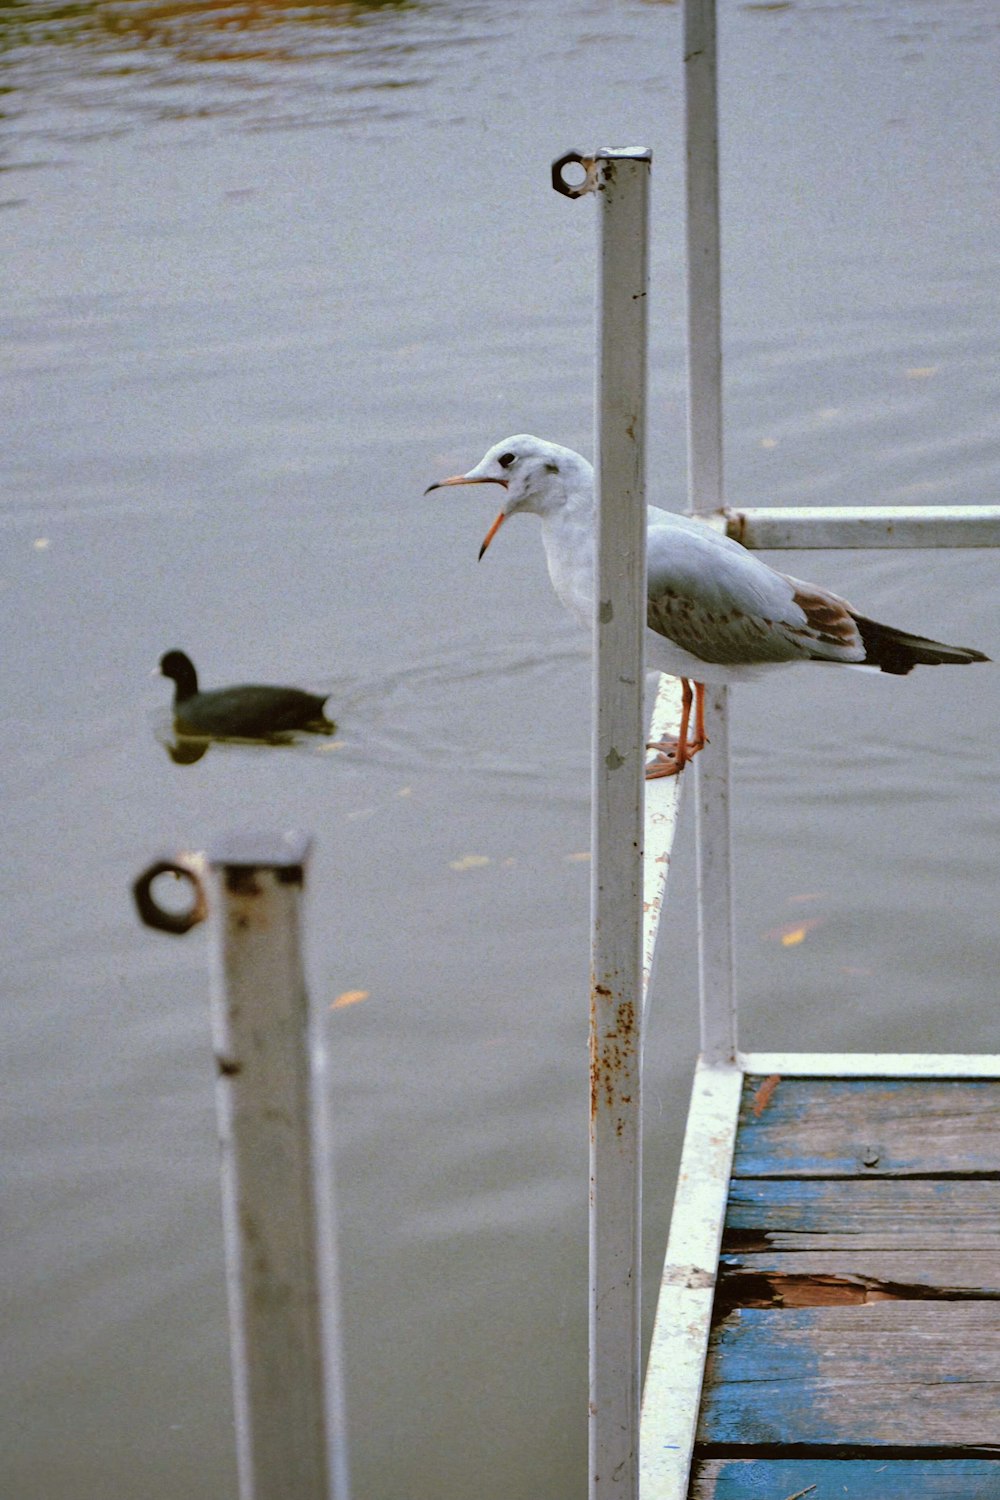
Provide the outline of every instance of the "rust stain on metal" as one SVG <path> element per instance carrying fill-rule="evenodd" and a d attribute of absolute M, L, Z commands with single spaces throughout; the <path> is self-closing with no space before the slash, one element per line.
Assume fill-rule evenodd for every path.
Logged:
<path fill-rule="evenodd" d="M 219 1055 L 215 1058 L 218 1074 L 223 1077 L 234 1077 L 239 1076 L 242 1071 L 242 1064 L 234 1059 L 226 1058 Z"/>
<path fill-rule="evenodd" d="M 758 1088 L 753 1096 L 752 1111 L 756 1118 L 760 1117 L 770 1102 L 781 1080 L 780 1074 L 773 1074 L 768 1076 Z"/>
<path fill-rule="evenodd" d="M 225 872 L 226 889 L 231 893 L 238 895 L 256 897 L 263 893 L 256 876 L 257 872 L 254 867 L 240 866 L 227 866 Z"/>
<path fill-rule="evenodd" d="M 595 1118 L 603 1100 L 604 1106 L 609 1110 L 616 1107 L 616 1096 L 620 1081 L 627 1076 L 636 1051 L 637 1042 L 635 1005 L 631 999 L 626 998 L 619 1001 L 615 1010 L 615 1024 L 599 1035 L 597 1022 L 599 1005 L 613 1000 L 613 991 L 607 986 L 596 982 L 592 983 L 591 1002 L 590 1060 L 591 1072 L 591 1119 Z M 615 1128 L 619 1136 L 623 1133 L 624 1123 L 620 1118 Z M 618 1104 L 629 1102 L 629 1097 L 618 1100 Z"/>
<path fill-rule="evenodd" d="M 745 541 L 747 525 L 747 518 L 743 513 L 725 508 L 722 513 L 725 521 L 727 537 L 745 545 Z"/>

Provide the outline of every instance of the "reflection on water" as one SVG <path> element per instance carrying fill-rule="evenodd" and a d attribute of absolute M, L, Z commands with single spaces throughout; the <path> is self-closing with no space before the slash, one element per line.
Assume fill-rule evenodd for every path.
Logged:
<path fill-rule="evenodd" d="M 257 3 L 229 3 L 225 0 L 196 0 L 175 4 L 135 0 L 90 4 L 50 4 L 28 3 L 0 6 L 0 49 L 7 50 L 31 44 L 50 43 L 108 49 L 145 45 L 173 50 L 190 61 L 221 61 L 244 57 L 287 60 L 298 55 L 290 39 L 300 27 L 336 28 L 357 26 L 370 15 L 423 9 L 424 0 L 296 0 L 261 0 Z M 264 46 L 243 45 L 237 38 L 255 36 L 268 38 Z"/>
<path fill-rule="evenodd" d="M 126 0 L 121 3 L 0 6 L 0 73 L 6 93 L 5 118 L 32 121 L 42 134 L 63 139 L 93 135 L 92 112 L 101 112 L 100 135 L 121 133 L 142 119 L 173 120 L 233 117 L 254 128 L 354 123 L 371 118 L 395 118 L 411 109 L 401 98 L 430 81 L 429 58 L 442 47 L 465 43 L 460 27 L 465 5 L 429 6 L 425 0 L 347 0 L 343 3 L 285 3 L 281 0 L 250 4 L 203 3 L 173 4 Z M 58 100 L 84 112 L 78 119 L 45 119 Z M 296 72 L 295 94 L 286 93 L 288 70 Z"/>
<path fill-rule="evenodd" d="M 201 760 L 212 746 L 251 750 L 265 748 L 291 749 L 316 753 L 325 753 L 342 747 L 340 743 L 317 746 L 302 732 L 293 731 L 253 736 L 231 736 L 221 735 L 199 736 L 180 733 L 171 725 L 166 733 L 159 731 L 154 735 L 175 765 L 191 765 Z M 332 727 L 327 733 L 335 733 Z"/>
<path fill-rule="evenodd" d="M 202 759 L 211 744 L 211 740 L 207 738 L 201 739 L 183 737 L 179 736 L 162 742 L 172 762 L 179 765 L 188 765 L 193 764 Z"/>

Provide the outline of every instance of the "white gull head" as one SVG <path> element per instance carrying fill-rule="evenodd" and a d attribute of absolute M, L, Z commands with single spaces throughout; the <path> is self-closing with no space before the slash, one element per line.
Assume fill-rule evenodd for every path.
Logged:
<path fill-rule="evenodd" d="M 589 462 L 573 450 L 528 434 L 517 434 L 494 444 L 477 465 L 464 474 L 453 476 L 430 486 L 428 491 L 445 486 L 495 482 L 506 491 L 502 508 L 485 539 L 480 553 L 481 557 L 505 519 L 516 512 L 533 513 L 547 519 L 568 506 L 593 509 L 593 469 Z"/>

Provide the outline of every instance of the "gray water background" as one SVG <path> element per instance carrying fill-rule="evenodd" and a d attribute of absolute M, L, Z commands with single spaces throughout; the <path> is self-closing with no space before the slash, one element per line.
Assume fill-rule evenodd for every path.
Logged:
<path fill-rule="evenodd" d="M 594 207 L 551 192 L 548 163 L 566 149 L 643 143 L 655 149 L 650 480 L 654 500 L 685 504 L 680 9 L 636 0 L 229 6 L 124 1 L 0 8 L 2 294 L 4 857 L 2 1494 L 10 1500 L 221 1500 L 235 1492 L 204 929 L 180 942 L 138 927 L 127 885 L 151 857 L 244 825 L 297 826 L 316 834 L 308 907 L 310 989 L 322 1008 L 352 989 L 369 997 L 330 1012 L 352 1453 L 357 1495 L 380 1500 L 570 1500 L 585 1485 L 588 796 L 589 672 L 585 642 L 551 596 L 536 523 L 512 523 L 476 565 L 495 500 L 483 491 L 421 492 L 520 429 L 592 450 Z M 999 15 L 992 0 L 809 0 L 764 4 L 720 5 L 728 495 L 739 503 L 997 503 Z M 985 667 L 891 678 L 803 669 L 736 693 L 734 730 L 740 997 L 748 1043 L 816 1049 L 997 1050 L 998 669 Z M 675 858 L 647 1051 L 646 1315 L 651 1315 L 696 1040 L 690 806 Z M 1000 655 L 996 553 L 782 554 L 777 565 L 837 588 L 875 617 Z M 166 752 L 168 686 L 149 671 L 169 646 L 189 650 L 208 685 L 258 678 L 332 690 L 337 740 L 288 750 L 214 746 L 196 765 L 174 765 Z"/>

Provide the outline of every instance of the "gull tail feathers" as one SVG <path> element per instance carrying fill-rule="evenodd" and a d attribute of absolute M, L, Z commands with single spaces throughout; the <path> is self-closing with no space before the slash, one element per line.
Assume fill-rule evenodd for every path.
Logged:
<path fill-rule="evenodd" d="M 876 667 L 889 674 L 905 675 L 918 665 L 955 665 L 990 661 L 989 657 L 975 649 L 950 645 L 907 633 L 890 626 L 856 615 L 854 619 L 860 633 L 865 650 L 865 664 Z"/>

